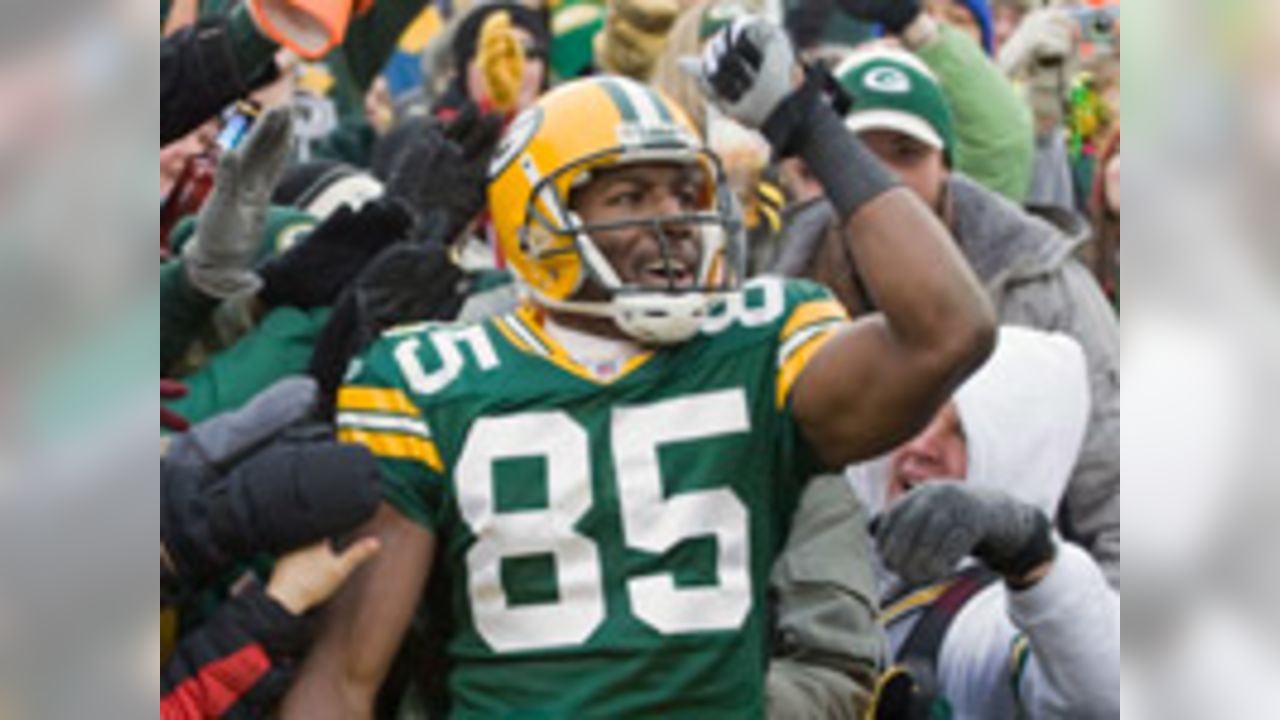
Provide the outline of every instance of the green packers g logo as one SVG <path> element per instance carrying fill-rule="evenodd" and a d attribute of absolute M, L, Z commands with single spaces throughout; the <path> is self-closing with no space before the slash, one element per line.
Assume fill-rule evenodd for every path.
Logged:
<path fill-rule="evenodd" d="M 870 90 L 887 93 L 902 94 L 910 93 L 912 87 L 910 79 L 906 73 L 896 67 L 877 67 L 868 71 L 864 77 L 864 85 Z"/>

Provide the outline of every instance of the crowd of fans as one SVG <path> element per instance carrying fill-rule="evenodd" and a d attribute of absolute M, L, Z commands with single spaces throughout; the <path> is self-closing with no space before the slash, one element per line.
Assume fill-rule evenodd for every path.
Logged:
<path fill-rule="evenodd" d="M 528 0 L 163 0 L 161 92 L 162 717 L 632 717 L 909 718 L 1118 717 L 1120 540 L 1119 365 L 1119 4 L 1080 0 Z M 768 393 L 737 421 L 725 398 L 764 346 Z M 697 596 L 695 615 L 731 612 L 732 567 L 741 570 L 747 620 L 708 625 L 673 608 Z M 567 390 L 505 357 L 512 347 L 590 382 Z M 534 162 L 603 139 L 638 152 L 561 158 L 564 178 Z M 533 459 L 539 488 L 510 494 L 500 480 Z M 579 564 L 599 546 L 606 568 L 592 596 Z M 484 492 L 462 486 L 463 467 L 485 452 Z M 631 486 L 574 494 L 572 485 L 626 474 Z M 628 395 L 620 388 L 663 361 L 676 368 Z M 732 451 L 704 439 L 749 428 L 752 442 Z M 569 440 L 581 436 L 591 466 L 578 471 Z M 609 570 L 608 541 L 630 556 Z M 700 652 L 713 659 L 693 672 L 680 665 Z M 613 437 L 592 435 L 596 411 Z M 622 686 L 635 697 L 600 703 Z"/>

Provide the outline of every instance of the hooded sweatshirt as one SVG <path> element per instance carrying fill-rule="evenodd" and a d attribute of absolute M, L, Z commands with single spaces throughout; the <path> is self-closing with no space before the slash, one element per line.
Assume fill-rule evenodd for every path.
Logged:
<path fill-rule="evenodd" d="M 963 176 L 953 173 L 948 182 L 951 215 L 948 223 L 964 255 L 992 298 L 1001 324 L 1022 326 L 1069 335 L 1082 346 L 1087 362 L 1091 404 L 1084 445 L 1070 478 L 1058 522 L 1067 537 L 1086 547 L 1104 568 L 1112 585 L 1119 587 L 1120 559 L 1120 417 L 1119 336 L 1118 319 L 1092 274 L 1074 255 L 1089 236 L 1088 224 L 1072 213 L 1054 213 L 1043 218 L 1030 213 Z"/>
<path fill-rule="evenodd" d="M 1076 546 L 1061 541 L 1050 573 L 1029 589 L 1011 592 L 1003 583 L 990 584 L 962 606 L 943 638 L 936 660 L 938 682 L 957 719 L 1030 717 L 1071 718 L 1117 717 L 1119 710 L 1119 600 L 1092 559 Z M 1084 357 L 1077 343 L 1063 335 L 1003 326 L 993 357 L 953 396 L 966 439 L 968 471 L 964 482 L 1009 493 L 1051 515 L 1056 511 L 1084 434 L 1089 401 Z M 928 605 L 907 601 L 888 605 L 882 615 L 892 655 L 897 653 Z M 883 460 L 849 468 L 849 480 L 873 512 L 883 510 L 887 463 Z M 905 592 L 928 588 L 899 588 Z"/>

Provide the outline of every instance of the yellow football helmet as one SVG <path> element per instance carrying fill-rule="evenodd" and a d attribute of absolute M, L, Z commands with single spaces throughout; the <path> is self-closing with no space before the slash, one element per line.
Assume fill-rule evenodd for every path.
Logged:
<path fill-rule="evenodd" d="M 533 301 L 549 309 L 611 318 L 624 331 L 648 345 L 681 342 L 696 333 L 712 301 L 720 294 L 738 288 L 742 274 L 742 228 L 737 207 L 717 157 L 705 148 L 680 107 L 649 87 L 618 76 L 595 76 L 565 83 L 550 91 L 515 119 L 499 143 L 490 167 L 488 196 L 493 225 L 502 254 Z M 592 227 L 584 225 L 569 205 L 570 190 L 589 181 L 594 170 L 626 164 L 654 162 L 697 165 L 704 183 L 695 211 L 678 215 L 638 219 L 635 224 L 658 229 L 665 262 L 671 262 L 666 241 L 658 227 L 673 222 L 696 229 L 702 250 L 694 289 L 681 289 L 673 284 L 665 289 L 624 284 L 590 237 Z M 608 300 L 590 301 L 574 298 L 588 280 L 607 291 Z"/>

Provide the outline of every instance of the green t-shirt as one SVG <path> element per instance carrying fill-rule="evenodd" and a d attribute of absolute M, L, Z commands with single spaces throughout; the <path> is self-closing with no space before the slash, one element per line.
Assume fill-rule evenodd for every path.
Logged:
<path fill-rule="evenodd" d="M 762 277 L 727 299 L 687 343 L 631 359 L 608 381 L 595 379 L 543 332 L 530 306 L 471 325 L 422 324 L 390 331 L 352 366 L 338 400 L 340 438 L 367 445 L 380 460 L 386 500 L 409 518 L 435 531 L 439 552 L 433 571 L 447 576 L 453 631 L 447 646 L 453 668 L 448 684 L 454 718 L 748 718 L 765 716 L 764 679 L 769 652 L 765 611 L 766 581 L 802 484 L 819 466 L 789 411 L 789 389 L 802 368 L 845 319 L 844 310 L 819 285 Z"/>

